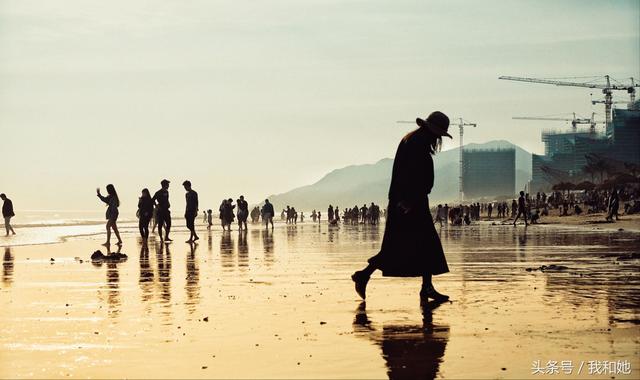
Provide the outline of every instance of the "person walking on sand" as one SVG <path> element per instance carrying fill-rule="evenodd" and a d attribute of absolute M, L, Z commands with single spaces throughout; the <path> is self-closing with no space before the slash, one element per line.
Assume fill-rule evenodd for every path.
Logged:
<path fill-rule="evenodd" d="M 367 267 L 354 273 L 351 277 L 355 284 L 355 290 L 360 297 L 365 299 L 367 285 L 373 272 L 378 269 L 382 271 L 383 276 L 400 277 L 422 277 L 421 302 L 428 302 L 428 298 L 442 303 L 450 298 L 436 291 L 432 283 L 432 276 L 450 272 L 440 240 L 436 231 L 429 207 L 428 196 L 434 184 L 434 169 L 432 155 L 441 150 L 442 136 L 452 137 L 447 133 L 449 125 L 449 119 L 444 113 L 437 111 L 430 114 L 426 121 L 417 117 L 416 122 L 419 128 L 409 133 L 401 140 L 395 156 L 390 187 L 388 196 L 389 202 L 384 235 L 380 252 L 369 259 Z"/>
<path fill-rule="evenodd" d="M 275 214 L 273 205 L 270 203 L 268 199 L 265 199 L 265 203 L 261 210 L 262 218 L 265 223 L 267 230 L 270 222 L 272 230 L 274 227 L 273 220 L 274 214 Z"/>
<path fill-rule="evenodd" d="M 525 226 L 528 226 L 526 207 L 525 195 L 523 191 L 520 191 L 520 196 L 518 200 L 517 207 L 517 214 L 514 220 L 513 225 L 516 226 L 516 223 L 521 214 L 525 222 Z"/>
<path fill-rule="evenodd" d="M 183 186 L 186 191 L 185 197 L 186 201 L 186 207 L 184 216 L 186 221 L 186 225 L 190 232 L 190 237 L 185 243 L 192 243 L 200 239 L 199 238 L 195 230 L 195 220 L 198 214 L 198 194 L 192 188 L 192 183 L 188 180 L 183 181 Z"/>
<path fill-rule="evenodd" d="M 149 190 L 147 188 L 143 188 L 138 204 L 139 228 L 140 234 L 142 238 L 145 245 L 149 236 L 149 226 L 150 222 L 153 217 L 154 203 L 151 197 Z"/>
<path fill-rule="evenodd" d="M 239 231 L 248 230 L 247 221 L 249 214 L 248 206 L 248 202 L 245 200 L 242 194 L 236 202 L 238 208 L 237 217 L 238 219 Z"/>
<path fill-rule="evenodd" d="M 206 224 L 207 222 L 207 212 L 205 211 L 203 211 L 203 223 Z"/>
<path fill-rule="evenodd" d="M 0 194 L 0 198 L 3 201 L 2 212 L 5 224 L 6 236 L 9 236 L 10 232 L 14 235 L 16 234 L 13 228 L 10 223 L 10 219 L 15 216 L 12 202 L 4 193 Z"/>
<path fill-rule="evenodd" d="M 111 230 L 113 230 L 118 240 L 116 244 L 120 246 L 122 245 L 122 241 L 116 224 L 119 213 L 118 208 L 120 204 L 118 196 L 113 184 L 109 184 L 105 187 L 108 195 L 106 197 L 102 195 L 99 188 L 96 189 L 97 195 L 101 201 L 107 204 L 106 216 L 107 224 L 106 222 L 107 241 L 102 245 L 106 246 L 110 245 Z"/>
<path fill-rule="evenodd" d="M 171 221 L 169 197 L 168 189 L 170 184 L 170 180 L 164 179 L 161 182 L 161 189 L 155 193 L 152 199 L 156 202 L 157 214 L 157 225 L 161 243 L 163 242 L 162 229 L 165 228 L 165 236 L 164 241 L 171 242 L 172 240 L 169 236 L 171 225 Z"/>

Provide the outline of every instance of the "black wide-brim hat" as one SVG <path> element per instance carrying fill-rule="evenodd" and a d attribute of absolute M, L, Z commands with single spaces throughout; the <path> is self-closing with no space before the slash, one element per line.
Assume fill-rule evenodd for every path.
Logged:
<path fill-rule="evenodd" d="M 416 118 L 416 124 L 421 127 L 427 128 L 430 132 L 437 136 L 446 136 L 452 139 L 452 136 L 447 132 L 450 124 L 449 118 L 443 113 L 439 111 L 435 111 L 428 116 L 426 120 L 420 118 Z"/>

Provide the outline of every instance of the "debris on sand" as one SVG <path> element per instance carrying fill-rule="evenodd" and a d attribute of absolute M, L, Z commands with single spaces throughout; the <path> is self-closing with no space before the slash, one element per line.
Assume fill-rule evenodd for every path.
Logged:
<path fill-rule="evenodd" d="M 527 273 L 528 272 L 534 271 L 549 272 L 560 272 L 565 271 L 569 269 L 568 267 L 561 265 L 551 264 L 549 265 L 543 265 L 537 268 L 526 268 Z"/>
<path fill-rule="evenodd" d="M 106 255 L 104 254 L 99 250 L 96 250 L 91 256 L 91 260 L 94 262 L 101 262 L 105 261 L 110 262 L 117 262 L 126 261 L 128 257 L 126 256 L 128 255 L 118 252 L 113 252 Z"/>

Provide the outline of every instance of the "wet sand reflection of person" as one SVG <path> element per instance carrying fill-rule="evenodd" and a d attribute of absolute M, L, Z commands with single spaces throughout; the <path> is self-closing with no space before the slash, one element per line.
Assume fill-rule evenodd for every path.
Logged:
<path fill-rule="evenodd" d="M 14 264 L 14 257 L 11 252 L 11 248 L 6 246 L 4 250 L 3 265 L 3 274 L 2 279 L 3 283 L 7 286 L 13 282 Z"/>
<path fill-rule="evenodd" d="M 185 303 L 188 312 L 192 314 L 196 311 L 196 307 L 200 300 L 199 269 L 197 261 L 195 254 L 196 254 L 197 244 L 192 243 L 189 244 L 190 250 L 186 258 L 186 273 L 185 290 L 187 299 Z"/>
<path fill-rule="evenodd" d="M 439 374 L 439 369 L 443 359 L 449 338 L 449 327 L 445 325 L 434 324 L 432 313 L 442 302 L 430 301 L 422 304 L 423 320 L 422 325 L 392 324 L 384 324 L 381 331 L 377 330 L 366 314 L 365 302 L 362 302 L 356 310 L 353 326 L 355 335 L 359 337 L 365 337 L 375 342 L 382 349 L 382 357 L 385 361 L 388 379 L 435 379 Z"/>
<path fill-rule="evenodd" d="M 108 316 L 115 319 L 121 312 L 120 308 L 121 304 L 120 295 L 120 280 L 118 262 L 108 261 L 106 263 L 106 285 L 107 295 L 106 300 L 108 307 Z M 116 253 L 121 253 L 122 245 L 117 245 L 117 249 Z M 111 247 L 109 243 L 106 246 L 107 251 L 111 253 Z M 95 266 L 100 267 L 103 263 L 94 263 Z"/>
<path fill-rule="evenodd" d="M 158 285 L 160 289 L 160 295 L 165 309 L 164 315 L 167 316 L 171 314 L 170 310 L 171 306 L 171 259 L 170 246 L 160 242 L 155 245 L 158 274 Z"/>
<path fill-rule="evenodd" d="M 149 259 L 149 250 L 148 246 L 144 240 L 141 245 L 140 255 L 139 262 L 140 269 L 139 280 L 139 285 L 141 289 L 141 300 L 146 303 L 152 299 L 152 290 L 154 278 L 154 273 L 151 267 Z"/>
<path fill-rule="evenodd" d="M 220 243 L 221 265 L 224 268 L 232 268 L 236 265 L 232 259 L 234 251 L 234 245 L 233 240 L 229 231 L 227 231 L 222 233 Z"/>
<path fill-rule="evenodd" d="M 249 232 L 245 229 L 239 233 L 238 238 L 238 242 L 237 246 L 238 250 L 238 264 L 239 268 L 247 268 L 249 265 L 249 248 L 247 240 L 247 232 Z"/>
<path fill-rule="evenodd" d="M 269 232 L 269 230 L 265 230 L 261 231 L 262 242 L 264 251 L 265 259 L 265 264 L 269 265 L 273 264 L 274 260 L 273 254 L 274 250 L 274 245 L 273 232 Z"/>

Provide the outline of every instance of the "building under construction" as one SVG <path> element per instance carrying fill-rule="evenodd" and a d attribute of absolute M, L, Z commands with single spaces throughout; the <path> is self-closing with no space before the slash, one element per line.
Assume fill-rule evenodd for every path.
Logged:
<path fill-rule="evenodd" d="M 503 196 L 507 196 L 512 197 L 515 193 L 516 169 L 516 150 L 512 148 L 510 149 L 474 150 L 463 150 L 462 183 L 462 187 L 465 199 L 470 200 L 481 198 L 493 198 Z"/>
<path fill-rule="evenodd" d="M 589 175 L 585 169 L 588 163 L 589 158 L 595 158 L 606 161 L 610 166 L 617 166 L 627 164 L 640 164 L 640 100 L 629 104 L 629 109 L 613 109 L 611 122 L 607 124 L 605 133 L 597 133 L 593 130 L 562 132 L 546 131 L 542 133 L 542 140 L 545 145 L 545 155 L 532 154 L 532 179 L 530 192 L 549 191 L 555 183 L 566 181 L 577 183 L 583 180 L 590 180 Z"/>

